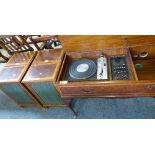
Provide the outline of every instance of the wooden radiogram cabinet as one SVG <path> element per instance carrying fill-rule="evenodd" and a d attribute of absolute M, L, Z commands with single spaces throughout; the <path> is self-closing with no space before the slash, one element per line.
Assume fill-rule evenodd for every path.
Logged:
<path fill-rule="evenodd" d="M 139 45 L 135 46 L 127 46 L 108 48 L 101 48 L 97 50 L 81 50 L 80 52 L 80 48 L 85 48 L 81 45 L 83 41 L 79 42 L 74 42 L 74 46 L 68 44 L 67 41 L 64 44 L 68 49 L 64 56 L 57 80 L 56 85 L 57 88 L 62 97 L 62 98 L 70 100 L 70 99 L 75 98 L 101 97 L 139 97 L 150 96 L 155 97 L 155 44 Z M 109 80 L 94 80 L 90 81 L 84 80 L 79 81 L 71 82 L 65 79 L 66 74 L 71 61 L 76 60 L 83 58 L 93 59 L 97 59 L 101 54 L 105 54 L 108 59 L 108 70 Z M 124 54 L 127 58 L 128 65 L 131 77 L 130 80 L 112 80 L 111 69 L 109 58 L 112 56 L 119 56 Z M 74 50 L 72 51 L 68 51 L 70 46 Z M 91 45 L 91 38 L 90 41 L 89 45 Z M 92 45 L 94 42 L 92 39 Z M 75 46 L 78 50 L 76 51 Z"/>

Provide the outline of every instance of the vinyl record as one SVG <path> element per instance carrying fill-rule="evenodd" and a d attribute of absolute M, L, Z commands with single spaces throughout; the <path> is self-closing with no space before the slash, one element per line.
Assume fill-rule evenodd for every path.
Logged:
<path fill-rule="evenodd" d="M 96 65 L 94 61 L 89 59 L 82 59 L 75 61 L 70 65 L 69 70 L 69 74 L 72 78 L 79 79 L 86 79 L 90 77 L 95 74 L 97 69 Z"/>

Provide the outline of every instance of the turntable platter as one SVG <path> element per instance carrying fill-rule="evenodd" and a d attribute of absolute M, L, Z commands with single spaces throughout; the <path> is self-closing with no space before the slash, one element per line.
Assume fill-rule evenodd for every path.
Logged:
<path fill-rule="evenodd" d="M 82 59 L 72 62 L 69 68 L 69 74 L 72 78 L 79 79 L 86 79 L 90 77 L 95 74 L 97 69 L 96 65 L 94 61 L 90 59 Z"/>

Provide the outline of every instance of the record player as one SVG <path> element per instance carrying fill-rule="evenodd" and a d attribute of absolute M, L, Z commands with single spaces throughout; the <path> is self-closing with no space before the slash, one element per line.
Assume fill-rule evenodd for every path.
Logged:
<path fill-rule="evenodd" d="M 109 80 L 109 72 L 111 72 L 112 76 L 111 78 L 114 80 L 128 80 L 131 78 L 129 69 L 127 61 L 127 57 L 124 55 L 123 57 L 122 55 L 118 56 L 109 56 L 109 57 L 102 55 L 101 55 L 97 58 L 91 58 L 93 59 L 86 58 L 82 58 L 78 60 L 74 60 L 69 63 L 65 78 L 65 80 L 69 82 L 88 81 Z"/>
<path fill-rule="evenodd" d="M 93 81 L 97 80 L 97 72 L 98 68 L 97 59 L 81 58 L 82 59 L 71 61 L 69 64 L 69 66 L 66 73 L 65 80 L 70 82 L 87 81 Z M 101 70 L 99 74 L 101 75 L 103 74 L 103 70 Z M 103 79 L 107 80 L 107 76 Z M 106 63 L 105 63 L 106 65 L 108 64 Z M 107 71 L 106 72 L 107 74 Z"/>
<path fill-rule="evenodd" d="M 130 70 L 130 65 L 128 59 L 127 60 L 128 54 L 127 49 L 114 49 L 112 50 L 104 50 L 92 51 L 72 52 L 66 52 L 65 58 L 62 70 L 63 72 L 61 76 L 60 74 L 60 83 L 83 82 L 107 82 L 105 83 L 110 82 L 116 80 L 130 80 L 134 79 Z"/>

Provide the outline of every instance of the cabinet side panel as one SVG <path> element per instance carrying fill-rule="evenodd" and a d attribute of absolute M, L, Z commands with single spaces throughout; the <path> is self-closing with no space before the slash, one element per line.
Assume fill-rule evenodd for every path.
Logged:
<path fill-rule="evenodd" d="M 35 91 L 35 93 L 41 98 L 39 99 L 43 100 L 44 104 L 63 104 L 63 101 L 60 95 L 53 84 L 51 83 L 32 83 L 28 85 Z"/>
<path fill-rule="evenodd" d="M 18 103 L 33 104 L 35 104 L 35 102 L 32 98 L 26 91 L 27 90 L 25 90 L 18 84 L 0 84 L 0 88 L 7 94 L 11 97 Z"/>

